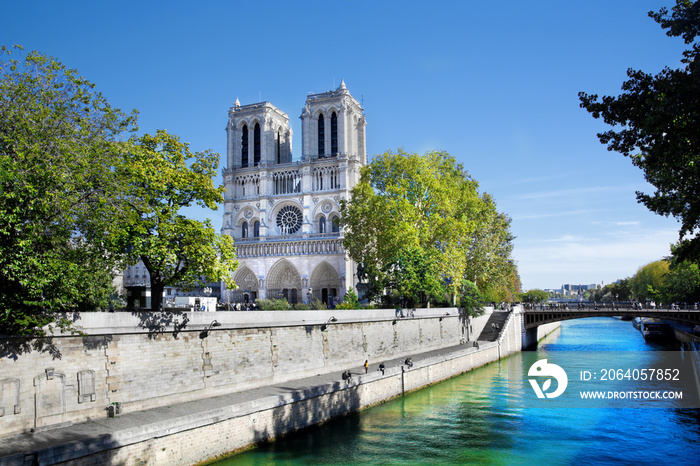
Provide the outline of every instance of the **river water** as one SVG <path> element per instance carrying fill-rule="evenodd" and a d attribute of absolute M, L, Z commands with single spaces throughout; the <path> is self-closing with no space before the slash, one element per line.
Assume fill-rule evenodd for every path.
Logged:
<path fill-rule="evenodd" d="M 309 428 L 258 448 L 221 461 L 221 465 L 390 464 L 535 464 L 541 465 L 606 464 L 645 464 L 700 465 L 700 410 L 681 408 L 639 408 L 631 401 L 622 408 L 538 408 L 528 407 L 533 396 L 527 383 L 512 384 L 513 368 L 527 366 L 539 359 L 556 356 L 558 352 L 576 352 L 597 355 L 636 351 L 642 362 L 669 348 L 661 344 L 647 343 L 631 323 L 610 318 L 590 318 L 563 322 L 561 328 L 538 345 L 538 351 L 519 353 L 465 374 L 364 411 Z"/>

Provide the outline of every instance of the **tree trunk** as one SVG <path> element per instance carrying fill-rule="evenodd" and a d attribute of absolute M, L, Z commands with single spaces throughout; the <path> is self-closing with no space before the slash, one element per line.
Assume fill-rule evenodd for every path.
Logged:
<path fill-rule="evenodd" d="M 159 280 L 154 280 L 152 275 L 151 282 L 151 311 L 162 311 L 163 303 L 163 298 L 164 284 Z"/>

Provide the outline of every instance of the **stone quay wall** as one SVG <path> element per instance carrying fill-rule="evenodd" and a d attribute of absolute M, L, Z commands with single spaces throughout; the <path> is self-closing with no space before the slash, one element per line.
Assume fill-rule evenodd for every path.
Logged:
<path fill-rule="evenodd" d="M 188 465 L 202 463 L 233 454 L 255 445 L 303 428 L 318 424 L 338 416 L 359 410 L 454 376 L 498 359 L 498 343 L 492 342 L 477 347 L 466 345 L 461 349 L 418 361 L 410 369 L 403 366 L 388 367 L 384 375 L 377 371 L 355 376 L 348 382 L 340 381 L 291 392 L 283 396 L 272 396 L 234 407 L 229 411 L 202 412 L 176 425 L 149 426 L 148 432 L 130 432 L 131 436 L 112 439 L 109 446 L 78 447 L 68 444 L 35 452 L 33 457 L 41 464 L 61 464 L 75 466 L 102 464 L 123 464 Z M 27 456 L 19 456 L 0 463 L 9 466 L 20 466 Z"/>
<path fill-rule="evenodd" d="M 409 310 L 375 310 L 127 313 L 89 313 L 73 316 L 76 326 L 83 332 L 82 336 L 57 334 L 43 351 L 27 351 L 22 341 L 0 337 L 0 437 L 104 417 L 120 403 L 122 412 L 131 412 L 249 389 L 360 365 L 367 359 L 372 363 L 405 355 L 458 345 L 470 340 L 470 319 L 461 318 L 456 308 Z M 210 326 L 215 321 L 221 326 Z"/>
<path fill-rule="evenodd" d="M 418 359 L 412 368 L 401 366 L 388 367 L 384 375 L 377 371 L 355 376 L 349 381 L 338 380 L 218 409 L 198 411 L 179 419 L 146 422 L 141 428 L 127 430 L 92 444 L 67 443 L 29 453 L 42 464 L 195 464 L 237 452 L 259 443 L 387 400 L 449 378 L 519 351 L 526 339 L 522 333 L 522 315 L 517 307 L 504 324 L 500 341 L 477 345 L 466 343 L 481 331 L 489 315 L 471 319 L 461 319 L 454 309 L 417 310 L 412 316 L 397 317 L 394 311 L 336 311 L 325 313 L 285 313 L 276 317 L 271 313 L 202 313 L 189 315 L 185 327 L 170 316 L 169 330 L 132 333 L 131 318 L 121 315 L 106 323 L 93 315 L 84 321 L 95 334 L 61 347 L 74 353 L 72 363 L 84 368 L 88 361 L 99 364 L 99 357 L 91 353 L 104 353 L 101 363 L 106 366 L 96 387 L 102 387 L 96 399 L 106 399 L 96 411 L 103 417 L 105 403 L 118 395 L 127 411 L 163 404 L 162 399 L 179 400 L 206 397 L 223 390 L 211 380 L 232 380 L 227 386 L 229 392 L 256 385 L 254 373 L 236 380 L 235 366 L 245 358 L 257 362 L 259 384 L 283 381 L 325 372 L 330 373 L 357 366 L 367 359 L 372 363 L 399 356 L 438 349 L 432 357 Z M 54 379 L 60 368 L 64 377 L 71 368 L 55 362 L 69 359 L 51 360 L 45 353 L 20 355 L 12 364 L 23 364 L 30 375 L 45 368 L 31 363 L 54 363 Z M 160 387 L 161 383 L 173 383 L 176 387 L 160 396 L 160 388 L 149 398 L 138 386 Z M 0 464 L 22 464 L 27 455 L 0 459 Z M 190 390 L 185 382 L 187 369 L 199 374 Z M 200 334 L 214 318 L 223 324 L 206 335 Z M 36 406 L 42 403 L 39 385 L 33 385 Z M 137 369 L 124 370 L 132 364 L 142 367 L 147 375 L 137 375 Z M 109 366 L 120 365 L 119 377 L 110 374 Z M 87 396 L 77 377 L 77 396 Z M 9 368 L 5 357 L 0 363 L 0 373 Z M 176 351 L 175 342 L 187 343 L 192 341 L 200 345 L 183 345 Z M 133 347 L 138 335 L 141 340 L 141 352 Z M 129 393 L 137 398 L 127 402 L 122 393 Z M 544 336 L 556 326 L 537 332 Z M 161 382 L 147 381 L 149 374 Z M 76 363 L 82 353 L 86 360 Z M 64 400 L 64 409 L 73 406 Z M 189 365 L 174 361 L 194 361 Z M 112 333 L 99 335 L 106 328 Z M 267 355 L 253 355 L 256 351 Z M 222 364 L 228 358 L 231 364 Z"/>

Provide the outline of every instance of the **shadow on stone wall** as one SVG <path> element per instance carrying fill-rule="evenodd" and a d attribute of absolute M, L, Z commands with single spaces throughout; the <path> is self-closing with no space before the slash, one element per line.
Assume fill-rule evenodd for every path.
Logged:
<path fill-rule="evenodd" d="M 113 335 L 103 335 L 99 336 L 84 336 L 82 340 L 84 350 L 88 351 L 91 350 L 96 350 L 106 348 L 113 339 Z"/>
<path fill-rule="evenodd" d="M 67 432 L 66 428 L 57 431 L 53 431 L 49 434 L 37 433 L 28 433 L 20 435 L 14 438 L 21 443 L 23 439 L 29 445 L 34 445 L 34 451 L 26 451 L 17 455 L 1 458 L 0 463 L 4 460 L 9 464 L 23 464 L 32 465 L 61 463 L 65 465 L 82 464 L 113 464 L 113 459 L 121 444 L 109 434 L 91 437 L 79 432 Z M 41 435 L 48 435 L 52 444 L 55 439 L 59 442 L 58 446 L 52 448 L 42 444 Z M 85 462 L 87 457 L 91 458 L 89 462 Z"/>
<path fill-rule="evenodd" d="M 156 312 L 152 312 L 132 311 L 131 314 L 139 318 L 139 327 L 148 330 L 148 335 L 149 339 L 153 339 L 158 335 L 165 333 L 167 328 L 173 327 L 173 336 L 177 337 L 179 333 L 185 329 L 189 321 L 187 313 L 178 311 Z"/>
<path fill-rule="evenodd" d="M 62 355 L 59 349 L 54 342 L 54 338 L 50 335 L 45 337 L 20 337 L 6 336 L 0 337 L 0 359 L 7 358 L 17 360 L 19 355 L 36 351 L 42 353 L 48 353 L 54 359 L 61 359 Z M 64 315 L 63 320 L 75 324 L 80 318 L 80 313 L 76 312 Z M 71 329 L 72 335 L 80 335 L 79 331 Z"/>
<path fill-rule="evenodd" d="M 358 411 L 361 407 L 359 393 L 360 385 L 354 385 L 355 381 L 348 382 L 344 381 L 339 381 L 332 384 L 332 392 L 327 395 L 320 395 L 320 391 L 316 388 L 311 388 L 300 390 L 295 390 L 291 392 L 293 403 L 273 409 L 273 420 L 272 427 L 268 429 L 257 430 L 253 424 L 254 443 L 260 445 L 275 439 L 270 445 L 275 445 L 280 441 L 288 441 L 288 435 L 301 429 L 310 428 L 318 428 L 317 424 L 329 419 Z M 313 449 L 315 445 L 329 440 L 319 440 L 313 435 L 310 441 L 306 435 L 306 441 L 315 444 L 308 447 Z M 281 387 L 282 390 L 294 390 L 290 387 Z"/>
<path fill-rule="evenodd" d="M 61 352 L 54 342 L 53 337 L 39 338 L 30 338 L 4 337 L 0 341 L 0 359 L 7 358 L 17 360 L 21 354 L 29 353 L 35 351 L 51 355 L 52 359 L 61 359 L 62 355 Z"/>

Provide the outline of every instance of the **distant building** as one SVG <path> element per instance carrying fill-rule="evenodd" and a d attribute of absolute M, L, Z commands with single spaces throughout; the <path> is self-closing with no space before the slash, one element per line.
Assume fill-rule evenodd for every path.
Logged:
<path fill-rule="evenodd" d="M 150 308 L 150 276 L 143 262 L 140 260 L 134 265 L 128 266 L 122 273 L 123 290 L 119 293 L 124 295 L 133 302 L 133 297 L 136 292 L 143 298 L 138 307 Z M 177 297 L 209 297 L 221 299 L 221 284 L 218 282 L 209 282 L 203 287 L 196 287 L 191 290 L 186 291 L 174 286 L 166 286 L 163 293 L 163 307 L 173 307 Z"/>
<path fill-rule="evenodd" d="M 546 291 L 551 294 L 560 294 L 565 297 L 574 297 L 579 296 L 589 290 L 596 289 L 600 286 L 599 285 L 593 284 L 581 285 L 583 284 L 564 284 L 558 289 L 546 289 Z"/>

